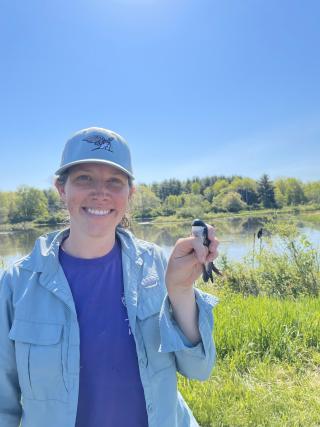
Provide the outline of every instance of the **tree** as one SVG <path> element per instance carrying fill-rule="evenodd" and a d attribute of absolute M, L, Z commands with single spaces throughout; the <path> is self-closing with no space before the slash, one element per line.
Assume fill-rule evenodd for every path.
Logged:
<path fill-rule="evenodd" d="M 191 186 L 191 190 L 192 194 L 200 194 L 201 189 L 201 185 L 200 182 L 196 182 L 198 181 L 194 182 L 193 182 Z"/>
<path fill-rule="evenodd" d="M 315 181 L 317 182 L 311 182 L 304 185 L 304 193 L 308 202 L 320 204 L 320 181 Z"/>
<path fill-rule="evenodd" d="M 170 180 L 165 180 L 163 181 L 158 184 L 153 183 L 151 188 L 158 197 L 163 201 L 170 195 L 180 195 L 182 192 L 182 185 L 180 181 L 176 179 L 168 179 Z"/>
<path fill-rule="evenodd" d="M 204 198 L 210 203 L 211 203 L 214 195 L 213 185 L 210 186 L 204 189 Z"/>
<path fill-rule="evenodd" d="M 238 212 L 248 207 L 246 203 L 242 201 L 241 196 L 236 192 L 229 192 L 225 194 L 222 193 L 214 199 L 213 204 L 213 208 L 218 211 Z"/>
<path fill-rule="evenodd" d="M 258 203 L 258 201 L 257 184 L 255 180 L 248 178 L 235 178 L 230 185 L 230 189 L 240 194 L 242 200 L 248 205 L 253 205 L 257 203 Z"/>
<path fill-rule="evenodd" d="M 286 182 L 287 186 L 286 197 L 287 195 L 287 204 L 290 205 L 296 205 L 304 203 L 306 200 L 303 189 L 303 185 L 302 182 L 294 178 L 287 178 Z"/>
<path fill-rule="evenodd" d="M 279 179 L 275 181 L 275 186 L 274 190 L 276 203 L 278 207 L 282 208 L 282 207 L 287 205 L 286 192 L 286 187 L 285 180 L 283 179 Z"/>
<path fill-rule="evenodd" d="M 10 198 L 11 200 L 10 193 L 8 192 L 1 192 L 0 195 L 0 224 L 6 223 L 8 222 L 8 218 L 10 207 Z"/>
<path fill-rule="evenodd" d="M 37 217 L 44 216 L 48 214 L 47 204 L 47 200 L 44 194 L 41 190 L 31 187 L 25 186 L 21 186 L 18 190 L 16 194 L 15 206 L 11 210 L 9 219 L 13 222 L 31 221 L 36 219 Z"/>
<path fill-rule="evenodd" d="M 137 187 L 135 194 L 133 195 L 131 203 L 130 202 L 131 211 L 134 217 L 139 217 L 146 218 L 154 215 L 152 211 L 160 207 L 160 200 L 152 191 L 148 186 L 142 184 Z"/>
<path fill-rule="evenodd" d="M 162 211 L 164 215 L 172 215 L 176 213 L 177 209 L 181 208 L 182 207 L 184 203 L 184 199 L 183 195 L 175 196 L 177 195 L 169 195 L 165 200 L 162 207 Z"/>
<path fill-rule="evenodd" d="M 229 182 L 225 179 L 219 179 L 213 184 L 212 188 L 214 197 L 215 196 L 217 196 L 221 191 L 226 190 L 229 186 Z"/>
<path fill-rule="evenodd" d="M 272 208 L 276 207 L 276 203 L 275 199 L 274 188 L 272 181 L 269 178 L 267 174 L 263 174 L 258 183 L 257 193 L 258 193 L 259 200 L 262 204 L 264 208 Z"/>
<path fill-rule="evenodd" d="M 61 208 L 61 203 L 59 195 L 56 189 L 50 188 L 51 189 L 43 190 L 43 192 L 47 200 L 47 204 L 49 213 L 54 213 L 58 212 Z"/>
<path fill-rule="evenodd" d="M 306 199 L 302 182 L 295 178 L 282 178 L 275 181 L 275 195 L 277 203 L 281 206 L 286 205 L 296 205 L 300 204 L 305 203 Z"/>
<path fill-rule="evenodd" d="M 184 203 L 183 207 L 177 210 L 177 216 L 185 218 L 193 218 L 202 217 L 203 213 L 210 211 L 211 207 L 209 201 L 205 200 L 203 196 L 199 194 L 194 194 L 183 194 L 184 199 Z"/>

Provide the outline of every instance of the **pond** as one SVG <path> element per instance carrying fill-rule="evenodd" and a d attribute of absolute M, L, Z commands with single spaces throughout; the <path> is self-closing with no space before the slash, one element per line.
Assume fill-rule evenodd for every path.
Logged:
<path fill-rule="evenodd" d="M 215 225 L 217 229 L 217 236 L 220 241 L 219 252 L 226 255 L 231 260 L 239 260 L 253 248 L 254 233 L 263 225 L 260 218 L 234 218 L 232 219 L 219 219 L 215 220 Z M 167 223 L 159 225 L 152 223 L 133 223 L 132 230 L 137 237 L 148 241 L 157 243 L 160 246 L 169 254 L 175 242 L 178 238 L 190 235 L 191 226 L 187 223 L 183 224 Z M 51 228 L 40 228 L 32 230 L 15 232 L 0 232 L 0 258 L 5 265 L 9 265 L 23 256 L 30 252 L 34 244 L 35 239 L 40 235 L 55 230 Z M 308 238 L 317 249 L 320 245 L 320 225 L 311 225 L 301 222 L 299 228 Z M 0 263 L 0 272 L 2 267 Z"/>

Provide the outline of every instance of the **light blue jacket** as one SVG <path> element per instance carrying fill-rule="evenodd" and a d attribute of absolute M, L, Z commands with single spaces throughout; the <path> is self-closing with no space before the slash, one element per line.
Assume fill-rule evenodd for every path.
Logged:
<path fill-rule="evenodd" d="M 0 427 L 18 427 L 21 420 L 23 427 L 75 427 L 78 397 L 80 357 L 79 348 L 79 327 L 73 297 L 58 258 L 59 245 L 69 230 L 44 235 L 38 239 L 31 254 L 19 261 L 8 271 L 3 274 L 0 285 Z M 140 372 L 145 396 L 149 427 L 180 427 L 199 426 L 177 389 L 176 371 L 189 378 L 204 380 L 209 377 L 215 358 L 215 349 L 212 337 L 213 322 L 212 309 L 217 299 L 196 289 L 196 299 L 199 310 L 199 325 L 202 341 L 193 347 L 174 321 L 165 286 L 166 260 L 160 248 L 153 244 L 138 240 L 128 231 L 118 228 L 117 233 L 121 241 L 125 298 L 131 330 L 135 339 Z"/>

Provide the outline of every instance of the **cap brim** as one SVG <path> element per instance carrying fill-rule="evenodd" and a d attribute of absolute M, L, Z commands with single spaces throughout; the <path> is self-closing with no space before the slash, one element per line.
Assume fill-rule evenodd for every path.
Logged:
<path fill-rule="evenodd" d="M 111 161 L 95 159 L 82 159 L 84 160 L 79 160 L 72 162 L 69 163 L 58 169 L 55 173 L 56 176 L 60 175 L 69 168 L 76 165 L 80 164 L 89 163 L 102 164 L 106 164 L 112 166 L 128 175 L 131 179 L 135 179 L 133 174 L 126 169 Z"/>

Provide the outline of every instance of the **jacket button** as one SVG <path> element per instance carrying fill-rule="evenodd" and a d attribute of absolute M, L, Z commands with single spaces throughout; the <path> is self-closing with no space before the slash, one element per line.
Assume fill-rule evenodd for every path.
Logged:
<path fill-rule="evenodd" d="M 147 406 L 147 411 L 150 412 L 152 411 L 152 405 L 150 402 Z"/>

